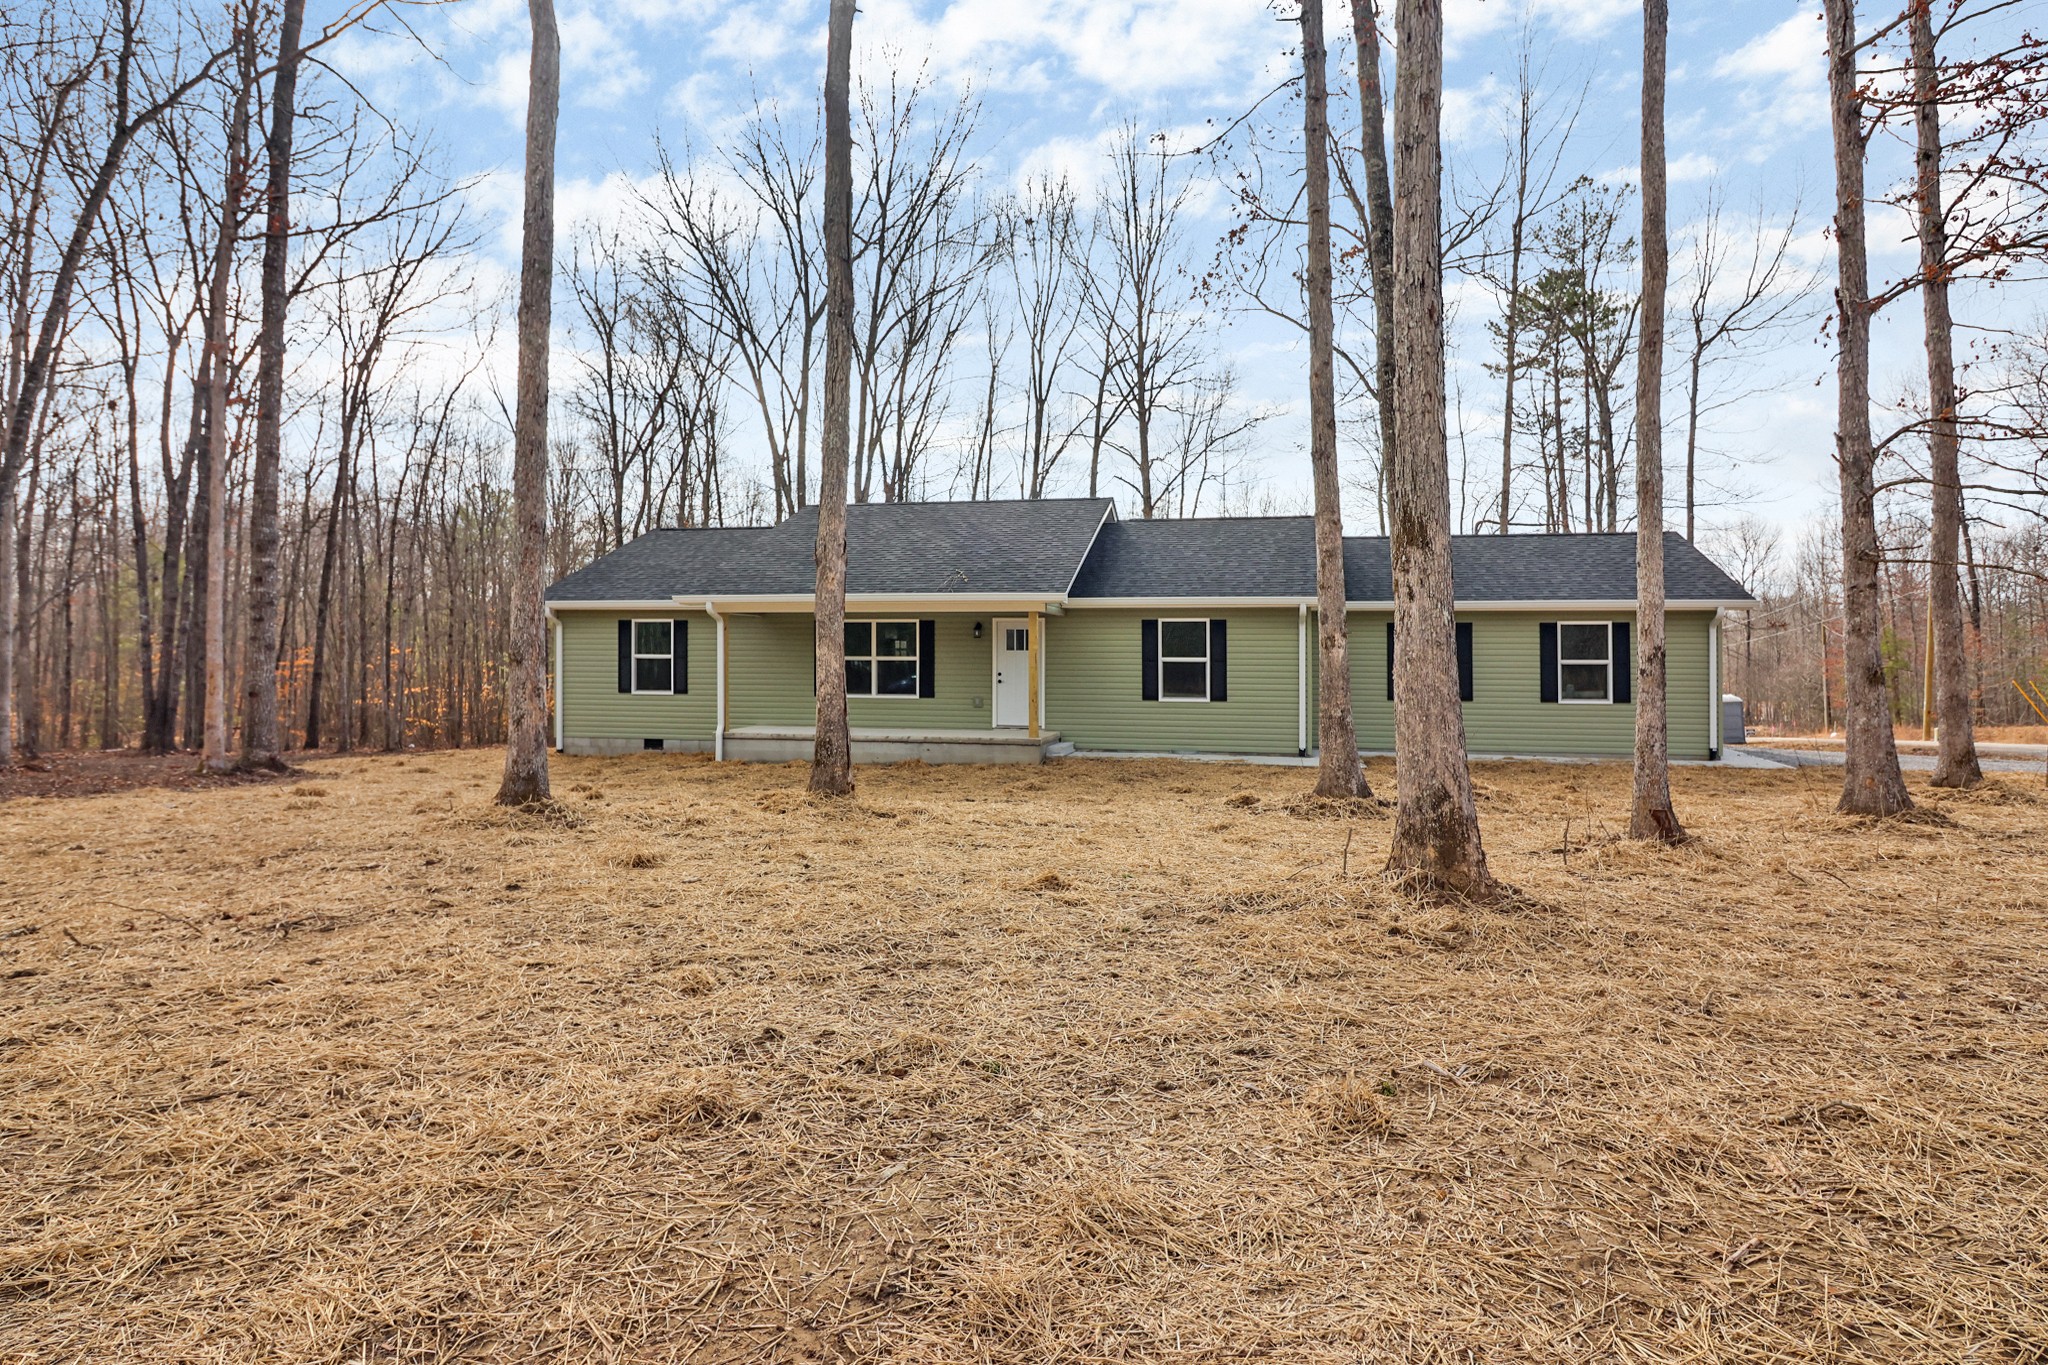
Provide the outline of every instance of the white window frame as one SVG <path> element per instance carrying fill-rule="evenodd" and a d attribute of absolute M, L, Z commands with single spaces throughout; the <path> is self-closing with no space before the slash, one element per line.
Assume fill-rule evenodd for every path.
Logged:
<path fill-rule="evenodd" d="M 1156 682 L 1157 695 L 1162 702 L 1191 703 L 1209 703 L 1213 689 L 1212 626 L 1210 618 L 1161 618 L 1158 623 L 1160 632 Z M 1204 686 L 1202 696 L 1169 696 L 1165 684 L 1165 667 L 1169 663 L 1187 663 L 1200 662 L 1203 667 Z M 1168 655 L 1165 646 L 1168 624 L 1197 624 L 1202 628 L 1203 652 L 1201 656 Z"/>
<path fill-rule="evenodd" d="M 867 655 L 849 655 L 844 648 L 844 631 L 842 627 L 842 670 L 852 659 L 865 659 L 870 665 L 869 692 L 854 694 L 848 686 L 848 696 L 896 702 L 917 700 L 921 698 L 923 664 L 921 622 L 916 618 L 848 618 L 844 625 L 865 624 L 870 627 L 870 646 Z M 879 675 L 879 663 L 885 659 L 899 663 L 903 656 L 877 654 L 874 649 L 880 626 L 897 624 L 910 626 L 914 645 L 913 652 L 908 656 L 913 668 L 913 686 L 908 693 L 882 693 L 875 690 Z"/>
<path fill-rule="evenodd" d="M 678 695 L 675 691 L 675 675 L 673 659 L 676 621 L 672 618 L 636 618 L 631 621 L 632 669 L 633 695 L 673 696 Z M 670 669 L 670 686 L 666 689 L 642 689 L 639 684 L 638 662 L 642 659 L 658 659 L 668 660 Z M 642 653 L 639 648 L 638 628 L 642 623 L 666 625 L 670 632 L 669 650 L 657 653 Z"/>
<path fill-rule="evenodd" d="M 1561 621 L 1557 622 L 1558 638 L 1557 674 L 1555 679 L 1559 704 L 1577 705 L 1614 705 L 1615 679 L 1614 641 L 1613 620 L 1603 621 Z M 1607 670 L 1607 681 L 1603 696 L 1598 698 L 1570 698 L 1565 695 L 1564 670 L 1567 665 L 1588 666 L 1602 662 Z M 1566 630 L 1572 627 L 1595 627 L 1601 630 L 1606 646 L 1605 660 L 1567 658 L 1564 648 Z"/>

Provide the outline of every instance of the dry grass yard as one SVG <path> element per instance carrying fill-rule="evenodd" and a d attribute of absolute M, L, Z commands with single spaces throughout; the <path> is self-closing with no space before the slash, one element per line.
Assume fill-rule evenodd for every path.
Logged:
<path fill-rule="evenodd" d="M 1914 787 L 1946 820 L 1863 827 L 1831 816 L 1835 773 L 1680 770 L 1678 800 L 1703 841 L 1678 852 L 1615 843 L 1624 766 L 1480 767 L 1489 850 L 1528 902 L 1501 912 L 1405 904 L 1379 877 L 1385 816 L 1293 810 L 1307 773 L 1216 764 L 1070 761 L 1039 770 L 864 769 L 855 807 L 811 806 L 798 768 L 723 768 L 679 757 L 556 761 L 557 818 L 495 812 L 496 754 L 325 760 L 297 784 L 6 800 L 0 819 L 0 1359 L 43 1362 L 1112 1362 L 2048 1361 L 2048 803 L 2034 778 L 1948 798 Z"/>

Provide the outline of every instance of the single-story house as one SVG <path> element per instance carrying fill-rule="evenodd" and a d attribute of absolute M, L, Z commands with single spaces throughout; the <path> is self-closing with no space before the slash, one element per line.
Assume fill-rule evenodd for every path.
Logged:
<path fill-rule="evenodd" d="M 1123 521 L 1106 498 L 850 506 L 844 653 L 855 761 L 1024 761 L 1077 750 L 1273 756 L 1310 754 L 1316 741 L 1314 522 L 1305 516 Z M 555 745 L 570 753 L 709 752 L 722 759 L 785 761 L 810 756 L 815 712 L 813 596 L 816 512 L 811 508 L 772 527 L 666 529 L 644 535 L 560 580 L 546 592 L 552 631 Z M 1474 753 L 1622 756 L 1632 751 L 1635 535 L 1458 536 L 1452 550 L 1459 668 L 1468 743 Z M 1720 755 L 1720 614 L 1754 599 L 1692 544 L 1666 537 L 1669 716 L 1673 757 L 1709 759 Z M 1391 556 L 1385 538 L 1350 537 L 1345 544 L 1353 703 L 1360 748 L 1385 752 L 1393 745 Z"/>

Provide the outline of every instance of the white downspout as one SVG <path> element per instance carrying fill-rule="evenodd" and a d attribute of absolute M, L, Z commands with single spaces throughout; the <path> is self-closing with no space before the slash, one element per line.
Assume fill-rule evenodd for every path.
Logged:
<path fill-rule="evenodd" d="M 1721 685 L 1719 678 L 1722 608 L 1717 608 L 1709 627 L 1710 759 L 1719 760 L 1723 754 Z"/>
<path fill-rule="evenodd" d="M 554 746 L 557 752 L 562 751 L 564 734 L 565 666 L 562 620 L 550 609 L 546 614 L 553 627 L 555 700 L 554 713 Z"/>
<path fill-rule="evenodd" d="M 1299 604 L 1297 677 L 1298 685 L 1298 757 L 1306 757 L 1308 750 L 1308 607 L 1305 602 Z"/>
<path fill-rule="evenodd" d="M 716 628 L 714 743 L 714 762 L 723 762 L 727 712 L 726 691 L 727 627 L 726 618 L 721 615 L 713 601 L 706 599 L 703 608 L 713 620 Z"/>

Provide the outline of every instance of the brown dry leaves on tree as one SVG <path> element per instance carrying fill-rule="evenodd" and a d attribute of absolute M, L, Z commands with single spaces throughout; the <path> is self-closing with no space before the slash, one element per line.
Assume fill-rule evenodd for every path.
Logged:
<path fill-rule="evenodd" d="M 1297 818 L 1298 769 L 1076 760 L 1037 770 L 868 770 L 857 803 L 806 800 L 802 768 L 720 768 L 692 759 L 557 760 L 559 819 L 495 809 L 492 754 L 322 761 L 305 783 L 0 804 L 0 1359 L 183 1361 L 507 1360 L 745 1361 L 2037 1359 L 2048 1334 L 2041 1209 L 2048 1203 L 2048 866 L 2038 838 L 2048 803 L 2016 779 L 1934 801 L 1954 824 L 1839 827 L 1833 773 L 1674 772 L 1700 842 L 1674 851 L 1624 842 L 1626 766 L 1481 765 L 1478 798 L 1498 870 L 1540 903 L 1503 913 L 1402 903 L 1379 876 L 1389 821 Z"/>

